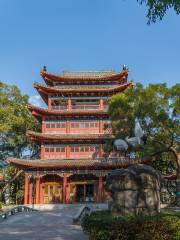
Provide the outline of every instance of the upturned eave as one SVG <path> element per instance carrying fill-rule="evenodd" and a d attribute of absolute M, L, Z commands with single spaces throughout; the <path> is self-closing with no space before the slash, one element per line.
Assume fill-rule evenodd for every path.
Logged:
<path fill-rule="evenodd" d="M 20 169 L 60 169 L 64 170 L 89 169 L 95 169 L 99 170 L 106 169 L 111 169 L 126 168 L 132 165 L 139 164 L 146 164 L 151 163 L 153 159 L 150 157 L 144 157 L 146 158 L 138 159 L 131 159 L 127 158 L 121 159 L 122 158 L 116 159 L 107 159 L 109 160 L 101 159 L 50 159 L 46 159 L 30 160 L 26 159 L 8 158 L 7 161 L 12 165 Z"/>
<path fill-rule="evenodd" d="M 32 114 L 35 117 L 39 120 L 42 120 L 42 117 L 45 116 L 52 116 L 56 117 L 61 116 L 61 117 L 63 116 L 67 118 L 70 118 L 76 116 L 83 116 L 85 119 L 86 115 L 87 117 L 91 115 L 92 116 L 108 117 L 108 115 L 107 110 L 77 110 L 75 109 L 71 110 L 65 109 L 67 110 L 55 110 L 57 111 L 50 110 L 43 108 L 39 107 L 29 104 L 27 106 L 29 110 Z"/>
<path fill-rule="evenodd" d="M 39 93 L 45 102 L 47 103 L 48 99 L 48 95 L 53 95 L 62 97 L 67 96 L 91 96 L 95 95 L 104 96 L 111 96 L 114 94 L 122 92 L 127 88 L 129 87 L 133 87 L 134 86 L 134 82 L 132 81 L 129 82 L 124 84 L 118 85 L 112 87 L 106 88 L 100 88 L 102 87 L 96 88 L 92 88 L 94 89 L 88 88 L 65 88 L 61 88 L 51 87 L 37 83 L 37 82 L 34 83 L 34 87 Z"/>
<path fill-rule="evenodd" d="M 62 74 L 53 74 L 42 70 L 40 73 L 46 83 L 47 84 L 52 86 L 57 85 L 63 82 L 68 83 L 75 83 L 80 82 L 82 83 L 87 82 L 89 83 L 96 82 L 96 84 L 100 83 L 113 82 L 121 83 L 122 82 L 128 78 L 128 69 L 124 70 L 119 73 L 111 72 L 106 74 L 94 76 L 70 76 Z"/>
<path fill-rule="evenodd" d="M 69 142 L 75 142 L 73 141 L 80 142 L 89 141 L 104 142 L 104 141 L 113 139 L 114 137 L 113 135 L 108 133 L 96 134 L 73 134 L 75 133 L 69 134 L 71 133 L 61 134 L 43 133 L 31 131 L 27 131 L 27 137 L 31 139 L 32 141 L 43 142 L 52 142 L 50 141 L 57 142 L 62 142 L 60 141 Z"/>

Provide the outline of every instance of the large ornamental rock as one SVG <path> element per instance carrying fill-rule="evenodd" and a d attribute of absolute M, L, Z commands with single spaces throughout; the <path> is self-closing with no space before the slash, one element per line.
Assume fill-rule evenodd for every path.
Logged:
<path fill-rule="evenodd" d="M 111 200 L 109 204 L 109 209 L 112 211 L 113 215 L 125 216 L 128 215 L 141 215 L 139 214 L 148 215 L 154 215 L 160 212 L 160 176 L 158 172 L 153 168 L 149 166 L 141 164 L 137 164 L 129 167 L 130 168 L 116 170 L 109 176 L 108 176 L 105 188 L 107 192 L 110 192 L 111 196 Z"/>

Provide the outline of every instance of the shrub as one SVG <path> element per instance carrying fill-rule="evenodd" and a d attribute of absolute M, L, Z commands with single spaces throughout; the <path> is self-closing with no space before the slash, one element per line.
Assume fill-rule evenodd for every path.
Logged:
<path fill-rule="evenodd" d="M 139 216 L 137 217 L 128 217 L 124 218 L 118 217 L 113 217 L 110 212 L 106 211 L 97 211 L 99 212 L 94 212 L 89 216 L 87 216 L 83 219 L 82 224 L 83 229 L 89 236 L 89 240 L 150 240 L 180 240 L 180 213 L 162 213 L 156 216 L 152 217 Z"/>

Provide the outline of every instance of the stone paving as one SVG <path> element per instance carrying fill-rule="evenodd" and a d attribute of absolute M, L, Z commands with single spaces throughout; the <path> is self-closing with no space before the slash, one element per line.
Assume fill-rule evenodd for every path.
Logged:
<path fill-rule="evenodd" d="M 0 240 L 86 240 L 89 238 L 82 231 L 81 227 L 73 224 L 73 217 L 79 209 L 76 207 L 67 208 L 69 207 L 59 210 L 33 212 L 29 212 L 19 213 L 7 219 L 0 223 Z"/>

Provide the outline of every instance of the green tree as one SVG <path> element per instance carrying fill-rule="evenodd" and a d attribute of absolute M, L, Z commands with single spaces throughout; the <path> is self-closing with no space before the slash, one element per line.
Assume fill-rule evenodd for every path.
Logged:
<path fill-rule="evenodd" d="M 30 113 L 27 108 L 28 100 L 28 96 L 21 93 L 17 86 L 10 86 L 0 81 L 0 159 L 2 160 L 7 158 L 11 156 L 19 158 L 26 157 L 24 156 L 35 157 L 38 153 L 38 148 L 31 142 L 26 137 L 26 131 L 30 129 L 39 130 L 39 124 L 35 118 Z M 10 185 L 11 192 L 14 203 L 18 201 L 17 197 L 20 193 L 21 189 L 23 189 L 23 177 L 21 174 L 18 179 L 14 180 Z M 11 166 L 3 170 L 5 175 L 8 180 L 12 179 L 15 174 L 17 173 L 17 169 Z M 5 182 L 1 182 L 1 190 L 5 186 Z"/>
<path fill-rule="evenodd" d="M 123 93 L 115 95 L 112 98 L 109 105 L 109 112 L 112 123 L 113 132 L 116 137 L 124 139 L 127 136 L 134 136 L 133 129 L 134 131 L 134 121 L 136 117 L 140 120 L 142 127 L 145 131 L 147 136 L 147 143 L 141 150 L 137 149 L 136 152 L 137 156 L 151 155 L 155 155 L 162 160 L 164 155 L 169 154 L 174 161 L 176 167 L 177 177 L 177 203 L 180 204 L 180 144 L 179 146 L 180 140 L 179 138 L 180 134 L 180 100 L 179 96 L 180 90 L 180 84 L 169 88 L 164 84 L 158 84 L 150 85 L 145 89 L 142 84 L 137 84 L 133 89 L 128 89 Z M 164 165 L 171 163 L 173 161 L 164 161 Z"/>
<path fill-rule="evenodd" d="M 136 0 L 141 4 L 146 4 L 148 10 L 147 11 L 148 24 L 150 24 L 152 22 L 156 22 L 157 19 L 162 20 L 168 9 L 173 8 L 177 15 L 178 14 L 180 13 L 180 0 Z"/>
<path fill-rule="evenodd" d="M 37 153 L 37 148 L 34 148 L 34 146 L 26 137 L 26 131 L 30 129 L 38 130 L 40 124 L 36 120 L 27 109 L 28 100 L 28 96 L 21 93 L 17 86 L 13 85 L 14 86 L 10 86 L 0 81 L 0 158 L 3 159 L 7 158 L 9 156 L 17 157 L 21 157 L 25 154 L 32 156 Z"/>

